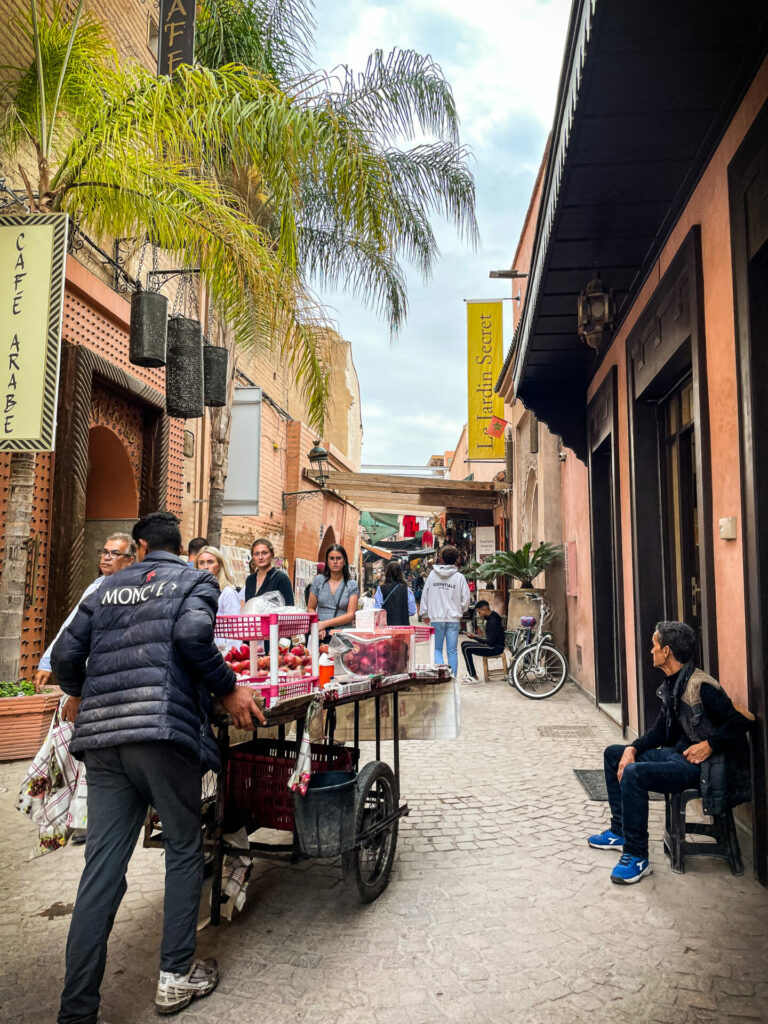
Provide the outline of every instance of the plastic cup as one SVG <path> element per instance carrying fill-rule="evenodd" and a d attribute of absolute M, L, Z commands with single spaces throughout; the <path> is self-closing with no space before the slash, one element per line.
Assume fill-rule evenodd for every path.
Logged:
<path fill-rule="evenodd" d="M 330 682 L 334 675 L 334 665 L 326 665 L 320 664 L 318 669 L 319 681 L 319 688 L 323 688 L 329 682 Z"/>

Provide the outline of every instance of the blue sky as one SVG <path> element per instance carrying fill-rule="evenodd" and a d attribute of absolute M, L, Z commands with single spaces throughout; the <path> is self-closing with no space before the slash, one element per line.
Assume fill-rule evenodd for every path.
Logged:
<path fill-rule="evenodd" d="M 462 142 L 472 149 L 481 245 L 473 252 L 461 243 L 446 223 L 436 225 L 442 256 L 429 283 L 408 269 L 409 320 L 393 346 L 385 323 L 348 295 L 321 293 L 342 335 L 352 343 L 361 389 L 364 434 L 363 463 L 425 464 L 430 454 L 453 448 L 466 417 L 466 324 L 464 298 L 509 296 L 509 282 L 488 280 L 488 271 L 510 266 L 552 118 L 570 4 L 565 0 L 421 0 L 315 0 L 316 26 L 315 63 L 326 70 L 343 63 L 361 71 L 372 49 L 411 48 L 430 55 L 440 64 L 453 90 L 462 125 Z M 505 320 L 505 342 L 511 336 L 511 318 Z"/>

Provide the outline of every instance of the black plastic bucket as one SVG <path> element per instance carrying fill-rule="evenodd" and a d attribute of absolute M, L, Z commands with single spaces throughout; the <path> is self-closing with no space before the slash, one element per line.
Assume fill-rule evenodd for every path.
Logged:
<path fill-rule="evenodd" d="M 355 841 L 355 805 L 356 773 L 352 771 L 331 771 L 313 774 L 310 779 L 306 795 L 294 792 L 294 820 L 300 848 L 305 855 L 313 857 L 334 857 L 353 848 Z"/>

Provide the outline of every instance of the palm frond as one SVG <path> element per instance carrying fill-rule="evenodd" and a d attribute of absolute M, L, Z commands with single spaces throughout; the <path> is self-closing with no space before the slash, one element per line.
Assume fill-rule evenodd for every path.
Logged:
<path fill-rule="evenodd" d="M 242 64 L 281 84 L 286 84 L 308 70 L 310 63 L 310 52 L 315 27 L 311 0 L 202 0 L 199 7 L 196 29 L 195 57 L 198 62 L 209 68 L 217 69 L 230 64 Z"/>
<path fill-rule="evenodd" d="M 459 121 L 452 90 L 441 69 L 430 56 L 420 54 L 412 50 L 396 48 L 386 55 L 378 48 L 369 57 L 364 71 L 358 75 L 346 65 L 341 65 L 329 74 L 317 73 L 304 85 L 322 103 L 330 103 L 349 118 L 373 133 L 385 144 L 394 142 L 398 137 L 414 138 L 417 133 L 458 142 Z"/>
<path fill-rule="evenodd" d="M 300 229 L 299 261 L 307 278 L 317 285 L 333 290 L 340 288 L 360 299 L 363 304 L 385 318 L 394 335 L 404 326 L 408 310 L 406 282 L 402 269 L 391 249 L 381 249 L 364 237 L 360 239 L 346 236 L 341 229 L 327 230 L 315 225 L 308 225 Z"/>
<path fill-rule="evenodd" d="M 117 55 L 100 22 L 87 12 L 83 13 L 73 35 L 62 4 L 55 4 L 50 11 L 43 5 L 37 17 L 37 37 L 41 60 L 0 67 L 0 106 L 2 110 L 0 133 L 0 149 L 10 157 L 23 140 L 34 140 L 42 150 L 45 146 L 44 120 L 52 133 L 50 151 L 54 155 L 88 122 L 103 100 L 103 96 L 111 92 L 117 73 Z M 30 11 L 15 16 L 11 31 L 32 41 L 34 33 Z M 41 106 L 40 67 L 42 72 L 45 112 Z"/>
<path fill-rule="evenodd" d="M 467 151 L 450 143 L 432 143 L 417 146 L 405 151 L 390 149 L 385 155 L 393 180 L 392 189 L 395 193 L 409 196 L 424 212 L 435 211 L 455 225 L 460 236 L 474 248 L 478 243 L 479 237 L 475 211 L 475 182 L 466 165 Z"/>

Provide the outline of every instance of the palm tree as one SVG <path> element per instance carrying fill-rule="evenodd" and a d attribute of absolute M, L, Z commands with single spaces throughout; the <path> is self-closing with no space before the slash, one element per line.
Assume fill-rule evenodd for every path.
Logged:
<path fill-rule="evenodd" d="M 242 199 L 223 179 L 221 154 L 260 166 L 276 180 L 291 181 L 333 129 L 334 118 L 296 118 L 288 98 L 271 82 L 245 67 L 181 69 L 172 79 L 155 77 L 137 64 L 121 67 L 99 21 L 85 13 L 80 0 L 70 24 L 60 5 L 47 12 L 33 0 L 27 18 L 16 18 L 17 39 L 26 39 L 34 55 L 32 62 L 2 69 L 0 80 L 0 161 L 5 175 L 24 184 L 30 211 L 64 211 L 97 238 L 148 236 L 182 267 L 200 268 L 213 302 L 242 345 L 267 344 L 278 347 L 308 391 L 313 421 L 321 426 L 327 402 L 326 378 L 315 346 L 315 328 L 325 320 L 297 274 L 289 222 L 277 239 L 254 221 Z M 6 549 L 0 585 L 0 675 L 13 681 L 18 675 L 25 567 L 24 547 L 29 537 L 35 455 L 20 452 L 11 457 Z M 274 155 L 264 143 L 266 125 L 277 150 Z"/>
<path fill-rule="evenodd" d="M 473 179 L 467 168 L 467 151 L 460 145 L 458 118 L 450 86 L 432 59 L 409 50 L 375 51 L 360 75 L 343 65 L 330 73 L 309 69 L 313 28 L 310 0 L 203 0 L 199 5 L 196 60 L 216 70 L 238 63 L 246 64 L 280 89 L 307 118 L 331 115 L 338 130 L 331 141 L 336 150 L 330 163 L 319 162 L 317 153 L 302 170 L 295 189 L 288 194 L 263 166 L 233 162 L 226 182 L 239 192 L 255 220 L 276 238 L 284 231 L 286 215 L 291 221 L 291 241 L 298 271 L 307 289 L 315 285 L 347 290 L 382 315 L 395 336 L 407 317 L 407 294 L 402 259 L 412 263 L 427 279 L 439 255 L 431 221 L 435 215 L 446 217 L 470 244 L 477 242 Z M 210 509 L 222 507 L 216 493 L 224 486 L 221 469 L 226 463 L 227 435 L 215 417 Z M 207 537 L 219 537 L 222 519 L 209 516 Z"/>

